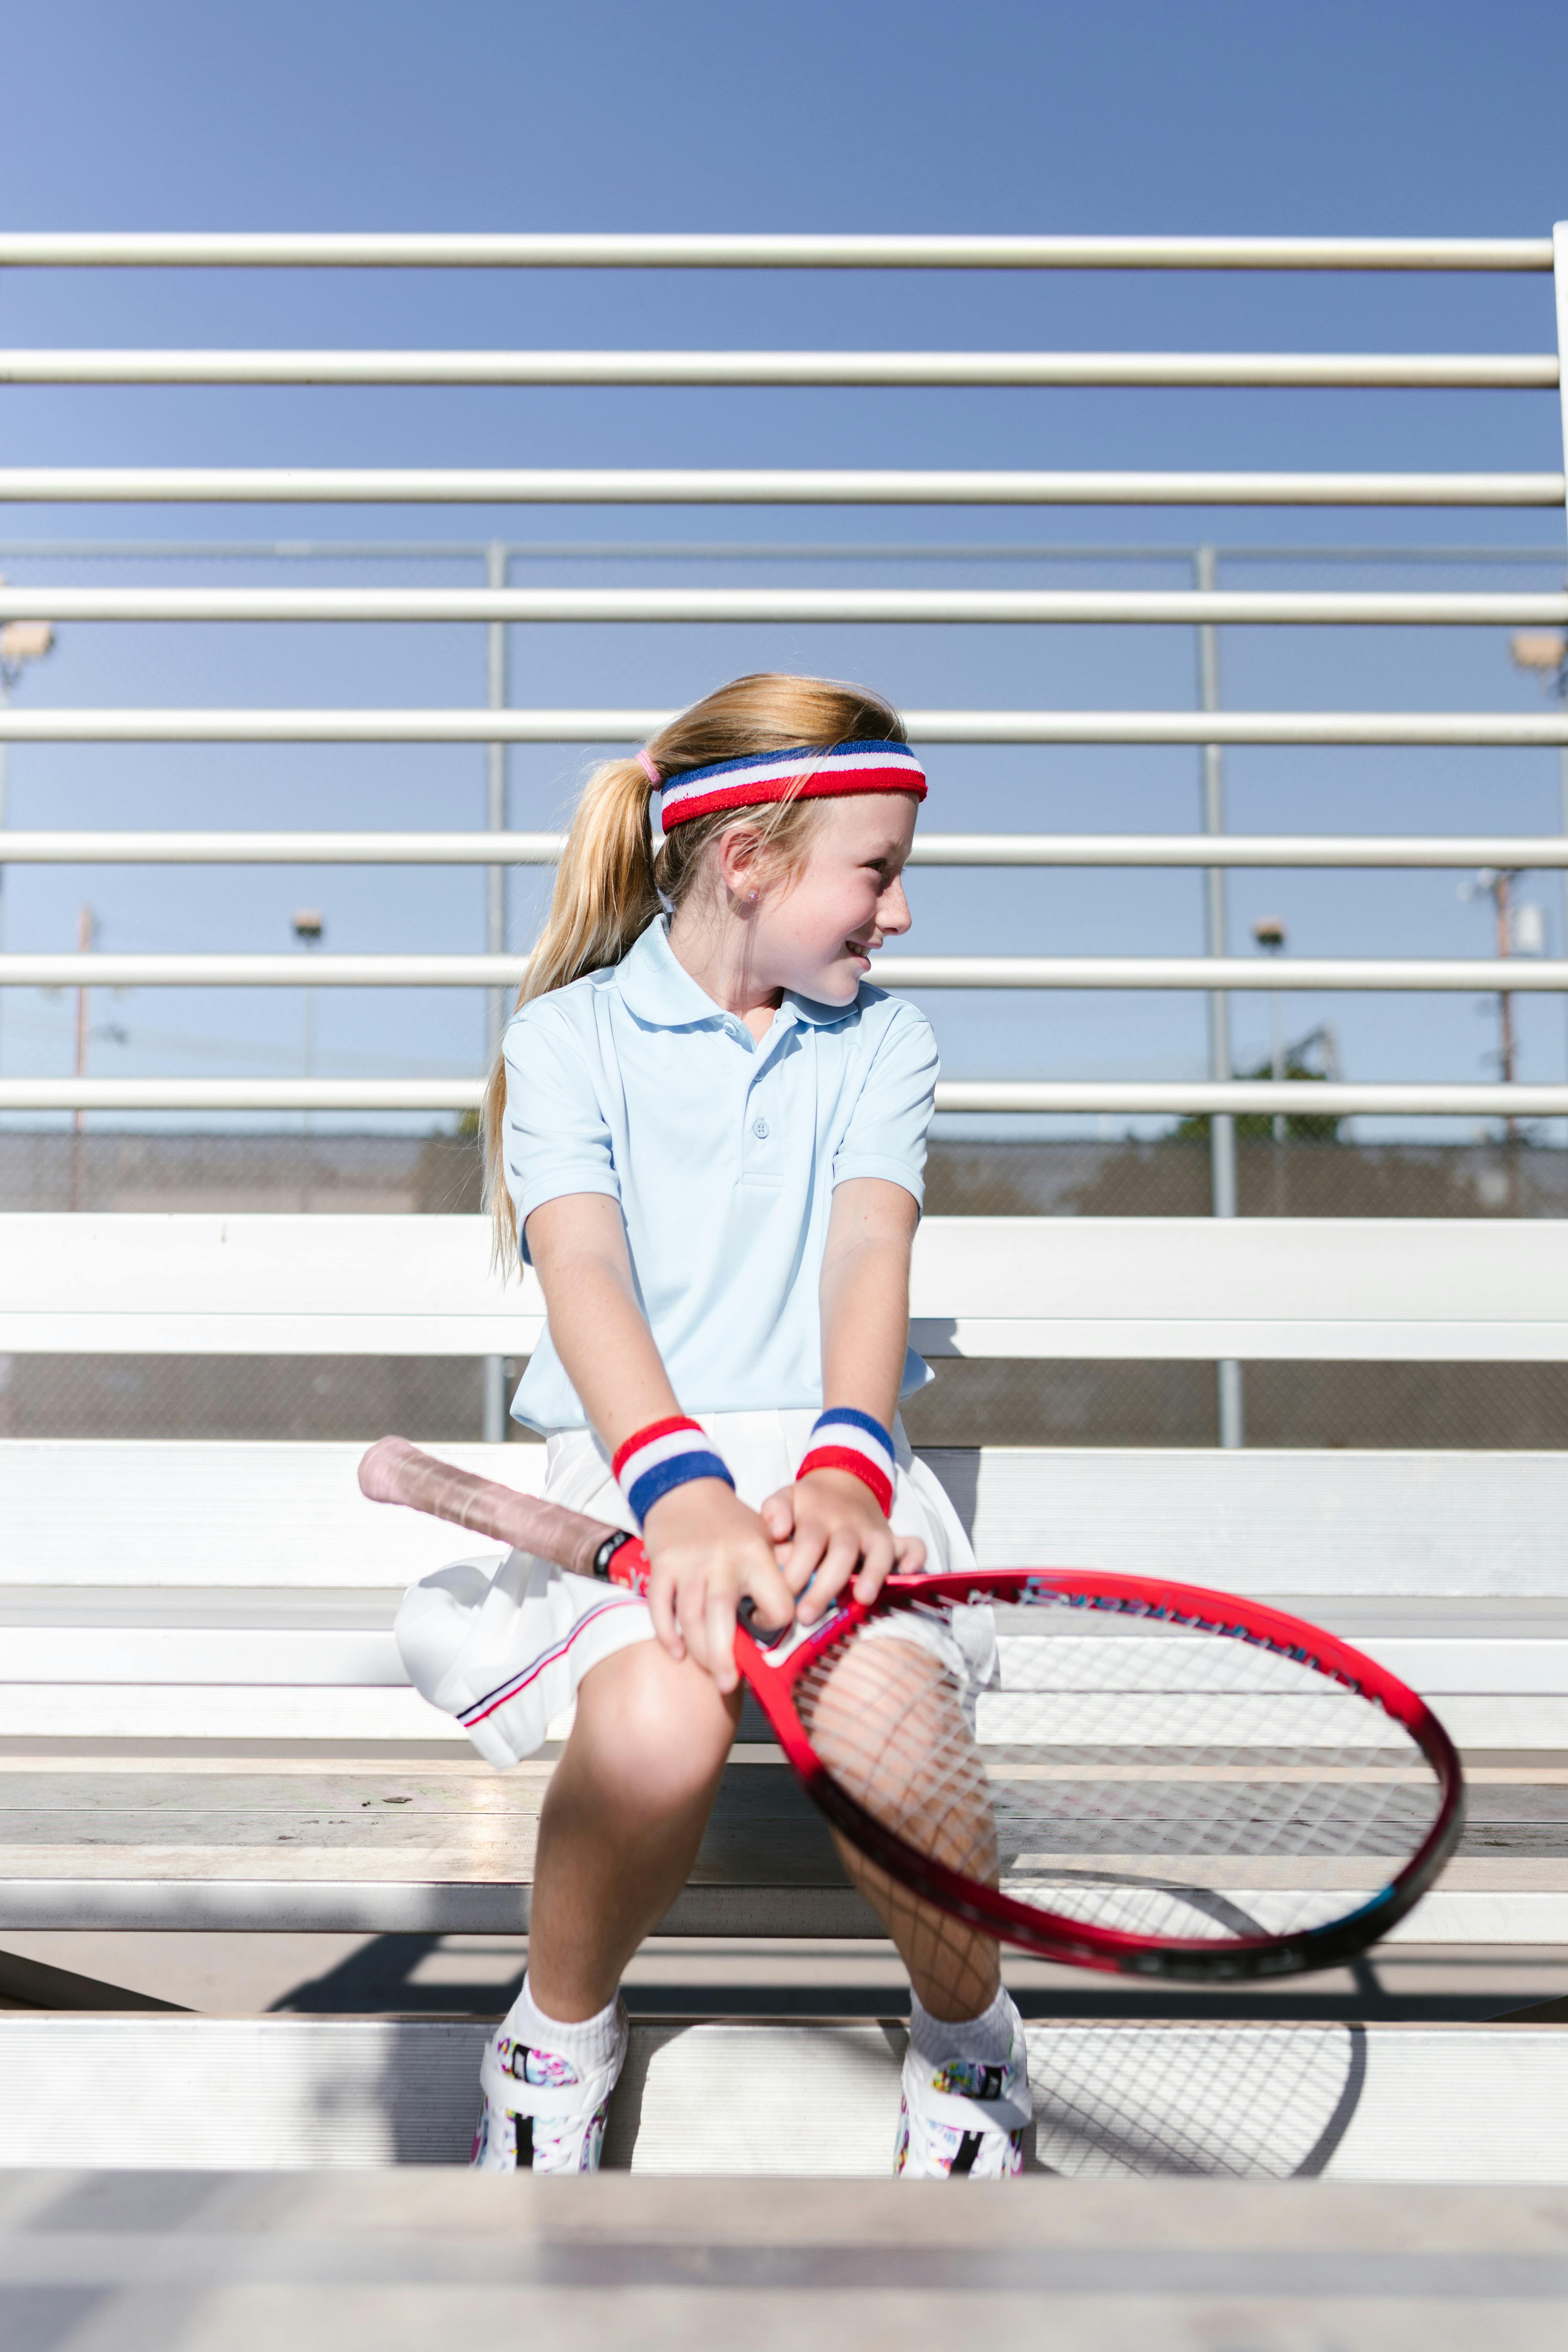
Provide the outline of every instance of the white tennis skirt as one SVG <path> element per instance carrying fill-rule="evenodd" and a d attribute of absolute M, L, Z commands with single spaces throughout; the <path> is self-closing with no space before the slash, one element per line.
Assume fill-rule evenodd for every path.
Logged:
<path fill-rule="evenodd" d="M 427 1700 L 455 1717 L 484 1758 L 501 1769 L 532 1754 L 550 1736 L 564 1736 L 580 1682 L 590 1668 L 622 1647 L 655 1637 L 647 1603 L 618 1587 L 560 1570 L 537 1557 L 515 1551 L 463 1559 L 423 1579 L 406 1592 L 395 1622 L 396 1642 L 411 1681 Z M 740 1497 L 754 1507 L 792 1481 L 818 1415 L 809 1408 L 700 1416 L 733 1474 Z M 962 1571 L 974 1563 L 968 1538 L 940 1481 L 912 1455 L 900 1423 L 894 1421 L 895 1488 L 889 1523 L 897 1533 L 923 1540 L 931 1571 Z M 607 1451 L 590 1430 L 557 1433 L 547 1441 L 545 1497 L 634 1532 L 636 1524 L 611 1473 Z"/>

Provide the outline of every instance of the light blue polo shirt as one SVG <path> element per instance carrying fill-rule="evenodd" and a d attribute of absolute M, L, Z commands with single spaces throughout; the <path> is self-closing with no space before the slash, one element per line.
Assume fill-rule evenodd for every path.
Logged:
<path fill-rule="evenodd" d="M 520 1224 L 543 1202 L 577 1192 L 601 1192 L 620 1202 L 638 1297 L 681 1407 L 692 1412 L 821 1407 L 822 1383 L 818 1284 L 834 1187 L 851 1178 L 884 1178 L 920 1200 L 939 1056 L 930 1023 L 911 1004 L 865 984 L 847 1008 L 787 994 L 762 1041 L 714 1003 L 677 961 L 661 917 L 619 962 L 525 1004 L 505 1031 L 504 1171 Z M 586 1416 L 546 1333 L 532 1356 L 510 1408 L 516 1418 L 543 1432 L 585 1425 Z M 921 1388 L 933 1375 L 911 1349 L 901 1393 Z"/>

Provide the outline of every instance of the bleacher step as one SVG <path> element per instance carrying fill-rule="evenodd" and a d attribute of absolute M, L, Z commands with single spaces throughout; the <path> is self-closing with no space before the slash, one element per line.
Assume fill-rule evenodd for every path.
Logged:
<path fill-rule="evenodd" d="M 1030 2167 L 1079 2179 L 1327 2177 L 1350 2183 L 1568 2184 L 1568 2035 L 1549 2027 L 1050 2022 L 1027 2029 L 1037 2112 Z M 477 2064 L 489 2027 L 474 2021 L 0 2016 L 0 2167 L 210 2169 L 357 2168 L 466 2162 L 476 2106 Z M 878 2179 L 889 2171 L 905 2036 L 896 2023 L 638 2022 L 606 2137 L 606 2167 L 643 2173 Z"/>

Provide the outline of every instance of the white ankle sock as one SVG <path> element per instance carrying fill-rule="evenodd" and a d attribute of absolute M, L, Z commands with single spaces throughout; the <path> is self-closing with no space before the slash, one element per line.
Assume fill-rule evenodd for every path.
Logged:
<path fill-rule="evenodd" d="M 595 2015 L 581 2021 L 566 2022 L 552 2019 L 536 2005 L 526 1974 L 523 1985 L 507 2017 L 506 2025 L 515 2042 L 530 2047 L 540 2047 L 572 2062 L 582 2077 L 609 2062 L 614 2055 L 616 2039 L 618 1995 Z"/>
<path fill-rule="evenodd" d="M 973 2019 L 948 2021 L 932 2017 L 911 1989 L 910 2045 L 921 2059 L 935 2062 L 964 2058 L 987 2065 L 1003 2065 L 1009 2056 L 1016 2011 L 1007 1989 L 1003 1985 L 991 2004 Z"/>

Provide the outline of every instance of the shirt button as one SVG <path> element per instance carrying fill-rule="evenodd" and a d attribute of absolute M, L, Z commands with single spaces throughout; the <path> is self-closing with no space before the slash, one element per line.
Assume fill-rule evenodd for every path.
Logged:
<path fill-rule="evenodd" d="M 760 1139 L 765 1139 L 770 1132 L 769 1125 L 765 1118 L 758 1117 L 752 1123 L 752 1134 Z"/>

